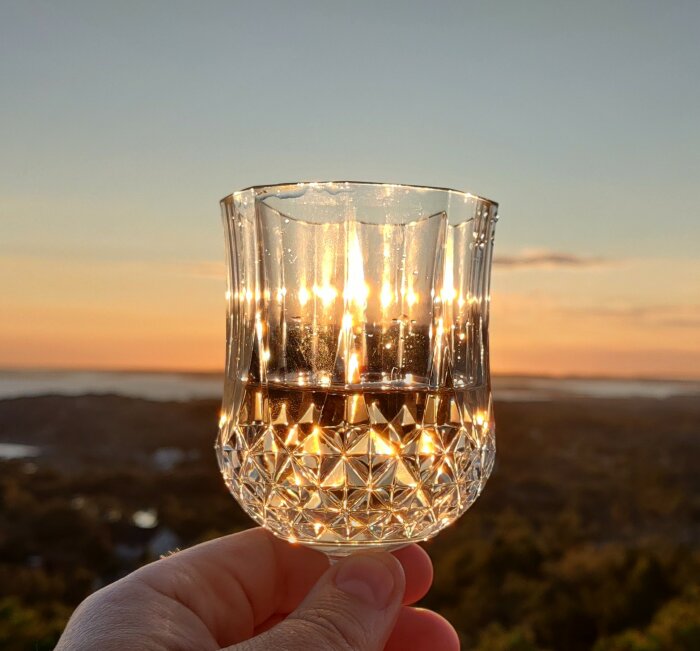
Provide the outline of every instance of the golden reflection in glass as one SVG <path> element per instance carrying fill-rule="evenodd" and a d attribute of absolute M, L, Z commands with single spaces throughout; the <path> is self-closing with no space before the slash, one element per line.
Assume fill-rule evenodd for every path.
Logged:
<path fill-rule="evenodd" d="M 229 313 L 227 371 L 217 450 L 222 474 L 233 494 L 252 518 L 287 540 L 315 546 L 335 556 L 360 548 L 393 547 L 434 535 L 461 515 L 478 497 L 494 463 L 495 445 L 487 350 L 489 256 L 483 242 L 492 242 L 496 205 L 486 200 L 453 191 L 374 184 L 316 183 L 253 188 L 223 200 L 231 275 L 226 296 Z"/>

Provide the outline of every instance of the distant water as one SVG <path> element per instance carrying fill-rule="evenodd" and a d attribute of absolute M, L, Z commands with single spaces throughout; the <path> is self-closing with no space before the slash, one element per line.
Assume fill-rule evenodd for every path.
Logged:
<path fill-rule="evenodd" d="M 12 459 L 34 457 L 39 455 L 42 450 L 38 447 L 29 445 L 10 443 L 0 443 L 0 459 Z"/>
<path fill-rule="evenodd" d="M 564 378 L 538 378 L 496 377 L 493 381 L 494 394 L 496 399 L 503 401 L 548 401 L 565 398 L 579 397 L 596 398 L 632 398 L 663 399 L 675 396 L 700 396 L 700 382 L 664 380 L 602 379 Z"/>
<path fill-rule="evenodd" d="M 68 372 L 54 371 L 0 371 L 0 399 L 53 394 L 75 396 L 89 394 L 113 394 L 159 401 L 185 401 L 195 399 L 221 397 L 224 378 L 213 374 L 107 372 L 72 371 Z"/>
<path fill-rule="evenodd" d="M 89 394 L 113 394 L 159 401 L 185 401 L 195 399 L 217 399 L 221 397 L 223 380 L 220 375 L 212 374 L 113 372 L 61 371 L 0 371 L 0 399 L 53 394 L 75 396 Z M 547 401 L 575 397 L 612 398 L 642 398 L 661 399 L 681 395 L 700 395 L 700 382 L 694 381 L 533 378 L 498 376 L 493 380 L 495 399 L 502 401 Z"/>

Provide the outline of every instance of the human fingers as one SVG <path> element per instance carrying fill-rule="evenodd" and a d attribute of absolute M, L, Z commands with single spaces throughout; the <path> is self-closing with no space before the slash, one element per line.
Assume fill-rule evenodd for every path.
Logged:
<path fill-rule="evenodd" d="M 431 559 L 424 549 L 415 544 L 411 544 L 392 553 L 399 561 L 403 567 L 406 578 L 406 591 L 403 600 L 403 605 L 408 605 L 414 603 L 422 598 L 428 591 L 432 583 L 433 577 L 433 568 Z"/>
<path fill-rule="evenodd" d="M 417 545 L 412 544 L 392 553 L 402 565 L 405 577 L 405 592 L 402 603 L 406 605 L 414 603 L 426 594 L 431 584 L 433 575 L 432 563 L 427 553 Z M 301 601 L 305 595 L 300 595 L 296 603 L 291 604 L 291 608 L 277 612 L 265 621 L 257 625 L 255 631 L 256 635 L 266 631 L 283 620 Z"/>
<path fill-rule="evenodd" d="M 229 651 L 268 651 L 273 648 L 293 651 L 381 651 L 389 638 L 400 609 L 405 589 L 405 579 L 402 566 L 395 557 L 385 552 L 368 554 L 363 553 L 350 556 L 341 560 L 324 574 L 297 609 L 276 626 L 242 644 L 230 648 Z"/>
<path fill-rule="evenodd" d="M 292 611 L 302 600 L 330 564 L 324 554 L 302 546 L 287 544 L 260 527 L 200 544 L 145 566 L 131 575 L 132 579 L 143 582 L 159 593 L 179 602 L 200 618 L 220 645 L 225 646 L 248 639 L 262 623 L 275 613 Z"/>
<path fill-rule="evenodd" d="M 450 623 L 438 614 L 432 611 L 419 608 L 404 606 L 399 613 L 396 624 L 383 651 L 459 651 L 460 647 L 459 637 Z"/>

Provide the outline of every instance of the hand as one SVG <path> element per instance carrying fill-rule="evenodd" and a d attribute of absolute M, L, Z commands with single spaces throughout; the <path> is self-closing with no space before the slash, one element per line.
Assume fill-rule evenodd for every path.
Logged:
<path fill-rule="evenodd" d="M 355 554 L 331 566 L 323 554 L 302 546 L 293 546 L 258 528 L 208 542 L 152 563 L 89 596 L 74 612 L 55 651 L 111 650 L 170 651 L 337 651 L 458 651 L 458 638 L 450 623 L 431 611 L 407 607 L 425 595 L 432 581 L 432 566 L 428 555 L 415 544 L 391 554 L 384 552 Z"/>

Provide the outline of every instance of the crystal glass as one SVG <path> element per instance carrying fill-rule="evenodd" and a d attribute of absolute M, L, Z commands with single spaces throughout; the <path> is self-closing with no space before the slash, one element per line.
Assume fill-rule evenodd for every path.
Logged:
<path fill-rule="evenodd" d="M 361 548 L 393 548 L 429 538 L 458 518 L 477 499 L 494 464 L 495 438 L 489 373 L 488 322 L 490 269 L 497 203 L 455 190 L 379 183 L 317 182 L 254 187 L 230 195 L 221 201 L 228 263 L 226 376 L 217 452 L 224 480 L 245 511 L 257 522 L 285 539 L 317 547 L 331 555 L 343 555 Z"/>

